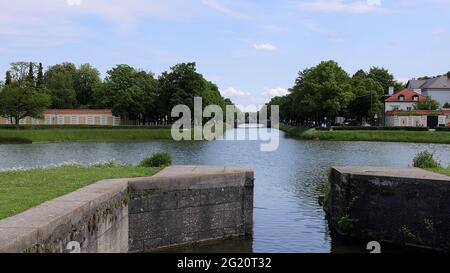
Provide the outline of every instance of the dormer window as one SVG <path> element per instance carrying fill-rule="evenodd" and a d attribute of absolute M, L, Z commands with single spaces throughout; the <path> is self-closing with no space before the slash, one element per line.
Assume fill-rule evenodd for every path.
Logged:
<path fill-rule="evenodd" d="M 405 101 L 405 96 L 404 95 L 400 95 L 399 97 L 399 101 Z"/>
<path fill-rule="evenodd" d="M 413 101 L 417 102 L 418 100 L 419 102 L 419 96 L 415 95 L 414 97 L 413 95 Z"/>

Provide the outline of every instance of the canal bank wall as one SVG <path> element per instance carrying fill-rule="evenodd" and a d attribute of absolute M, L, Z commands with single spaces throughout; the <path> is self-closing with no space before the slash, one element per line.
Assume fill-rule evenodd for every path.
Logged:
<path fill-rule="evenodd" d="M 253 220 L 253 169 L 233 167 L 173 166 L 165 169 L 153 177 L 132 179 L 119 179 L 100 181 L 77 191 L 50 201 L 17 215 L 0 221 L 0 253 L 65 253 L 72 252 L 95 253 L 117 253 L 154 251 L 158 249 L 252 234 Z"/>
<path fill-rule="evenodd" d="M 361 240 L 368 242 L 373 240 L 402 246 L 415 247 L 448 252 L 450 248 L 450 177 L 415 168 L 388 168 L 366 167 L 334 167 L 331 172 L 330 179 L 330 191 L 325 201 L 325 208 L 331 230 L 339 236 Z"/>

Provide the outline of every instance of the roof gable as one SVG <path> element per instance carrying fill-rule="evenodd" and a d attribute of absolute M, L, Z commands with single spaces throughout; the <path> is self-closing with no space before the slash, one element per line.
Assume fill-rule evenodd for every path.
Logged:
<path fill-rule="evenodd" d="M 422 101 L 426 99 L 426 97 L 413 91 L 414 90 L 405 89 L 396 93 L 387 99 L 386 102 L 417 102 L 413 99 L 416 95 L 419 99 L 419 101 Z M 400 100 L 401 95 L 402 96 L 404 97 L 404 100 Z"/>

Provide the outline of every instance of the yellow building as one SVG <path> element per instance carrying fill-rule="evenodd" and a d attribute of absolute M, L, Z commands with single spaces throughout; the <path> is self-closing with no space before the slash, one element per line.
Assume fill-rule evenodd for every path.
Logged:
<path fill-rule="evenodd" d="M 113 116 L 111 109 L 49 109 L 44 112 L 44 119 L 37 119 L 29 117 L 23 119 L 18 122 L 22 125 L 85 125 L 108 126 L 119 126 L 121 122 L 119 117 Z M 10 120 L 6 118 L 0 117 L 0 124 L 11 124 Z"/>

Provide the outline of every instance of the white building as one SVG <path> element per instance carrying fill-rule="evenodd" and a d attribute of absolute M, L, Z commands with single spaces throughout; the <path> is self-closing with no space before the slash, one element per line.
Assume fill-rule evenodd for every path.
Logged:
<path fill-rule="evenodd" d="M 407 85 L 407 88 L 415 91 L 415 92 L 431 98 L 439 103 L 440 107 L 443 107 L 446 103 L 450 103 L 450 71 L 447 74 L 426 80 L 410 80 Z"/>
<path fill-rule="evenodd" d="M 404 89 L 394 94 L 389 94 L 391 95 L 385 102 L 385 112 L 394 111 L 410 111 L 414 110 L 414 106 L 416 102 L 422 101 L 426 99 L 426 97 L 422 95 L 421 94 L 408 89 Z M 394 91 L 389 91 L 392 92 Z"/>

